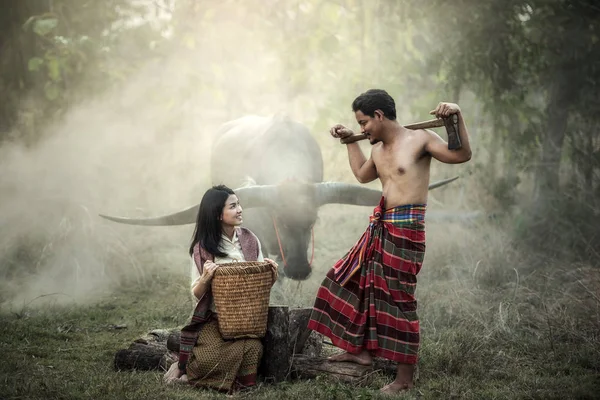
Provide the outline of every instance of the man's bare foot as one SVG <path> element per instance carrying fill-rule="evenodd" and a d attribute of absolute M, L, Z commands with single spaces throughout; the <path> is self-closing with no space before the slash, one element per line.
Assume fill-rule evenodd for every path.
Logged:
<path fill-rule="evenodd" d="M 415 366 L 411 364 L 398 364 L 397 367 L 396 379 L 391 383 L 382 388 L 380 392 L 387 394 L 396 394 L 402 391 L 412 389 L 414 386 L 413 382 L 413 378 Z"/>
<path fill-rule="evenodd" d="M 367 350 L 363 350 L 358 354 L 353 354 L 346 352 L 332 356 L 328 357 L 328 361 L 339 362 L 353 362 L 358 364 L 367 366 L 372 365 L 372 358 L 370 354 Z"/>

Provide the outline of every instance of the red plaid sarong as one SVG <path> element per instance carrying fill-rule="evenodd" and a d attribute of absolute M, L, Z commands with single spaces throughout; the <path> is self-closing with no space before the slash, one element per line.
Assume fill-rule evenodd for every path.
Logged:
<path fill-rule="evenodd" d="M 416 310 L 418 305 L 415 298 L 416 276 L 421 268 L 425 252 L 425 232 L 424 221 L 426 205 L 405 205 L 383 211 L 384 198 L 375 209 L 367 230 L 345 256 L 337 262 L 327 275 L 318 291 L 308 327 L 330 338 L 335 346 L 352 353 L 358 353 L 363 349 L 369 350 L 374 356 L 408 364 L 417 363 L 419 343 L 419 322 Z"/>

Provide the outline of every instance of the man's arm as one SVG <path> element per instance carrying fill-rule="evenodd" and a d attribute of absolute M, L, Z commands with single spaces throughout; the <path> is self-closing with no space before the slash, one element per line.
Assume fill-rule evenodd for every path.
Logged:
<path fill-rule="evenodd" d="M 378 174 L 374 163 L 371 157 L 367 160 L 357 142 L 346 144 L 348 151 L 349 160 L 352 172 L 360 183 L 368 183 L 378 178 Z M 335 138 L 344 138 L 355 135 L 353 131 L 340 124 L 335 124 L 330 130 L 330 134 Z"/>
<path fill-rule="evenodd" d="M 360 183 L 366 183 L 371 182 L 378 178 L 378 174 L 374 163 L 371 157 L 367 160 L 357 142 L 354 143 L 347 144 L 348 154 L 350 165 L 353 173 Z"/>
<path fill-rule="evenodd" d="M 461 149 L 455 150 L 449 150 L 447 142 L 434 132 L 429 130 L 426 130 L 428 136 L 426 140 L 425 151 L 432 155 L 436 159 L 442 162 L 452 164 L 463 163 L 470 160 L 472 153 L 469 141 L 469 135 L 460 109 L 458 105 L 451 103 L 439 103 L 437 107 L 430 113 L 439 117 L 447 117 L 453 114 L 457 114 L 458 118 L 459 135 L 462 145 Z"/>

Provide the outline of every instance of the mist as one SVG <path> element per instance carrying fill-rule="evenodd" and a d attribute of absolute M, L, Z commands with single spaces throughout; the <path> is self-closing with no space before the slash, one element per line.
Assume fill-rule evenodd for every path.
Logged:
<path fill-rule="evenodd" d="M 132 227 L 101 220 L 99 213 L 132 217 L 154 216 L 173 212 L 197 203 L 210 184 L 210 146 L 220 124 L 243 116 L 284 114 L 307 126 L 321 147 L 325 165 L 325 180 L 355 182 L 349 167 L 345 149 L 328 136 L 329 126 L 339 122 L 357 130 L 350 105 L 355 96 L 372 87 L 386 88 L 395 99 L 400 122 L 423 121 L 439 101 L 459 101 L 470 131 L 474 155 L 472 162 L 457 167 L 432 163 L 432 181 L 458 175 L 461 179 L 430 194 L 429 210 L 494 212 L 516 204 L 496 195 L 503 186 L 490 184 L 490 172 L 513 176 L 514 163 L 501 161 L 507 147 L 497 152 L 493 145 L 497 133 L 476 89 L 467 87 L 457 91 L 450 77 L 447 81 L 424 62 L 440 48 L 418 32 L 434 19 L 415 11 L 390 12 L 381 18 L 371 9 L 331 3 L 302 2 L 284 7 L 276 1 L 247 4 L 247 10 L 234 2 L 223 2 L 206 9 L 196 3 L 182 1 L 132 2 L 94 38 L 108 42 L 79 75 L 65 68 L 57 84 L 66 85 L 66 73 L 75 75 L 59 109 L 53 104 L 31 129 L 31 111 L 46 106 L 48 93 L 33 84 L 18 109 L 18 118 L 0 146 L 0 166 L 5 172 L 0 178 L 0 255 L 3 279 L 1 300 L 10 304 L 27 304 L 41 295 L 52 294 L 52 301 L 89 302 L 128 283 L 142 286 L 155 269 L 187 275 L 188 262 L 186 251 L 193 227 Z M 327 269 L 352 245 L 367 225 L 370 207 L 329 206 L 322 208 L 316 228 L 316 261 L 312 279 L 301 286 L 303 300 L 311 296 Z M 427 230 L 430 243 L 446 243 L 427 256 L 431 265 L 447 258 L 448 251 L 461 253 L 479 245 L 468 240 L 453 242 L 453 230 L 482 239 L 481 231 L 432 221 Z M 487 221 L 477 226 L 511 242 L 505 225 Z M 344 233 L 332 244 L 331 229 L 341 219 L 347 223 Z M 529 191 L 532 185 L 531 175 L 520 173 L 518 190 Z M 467 263 L 473 268 L 482 257 L 469 256 Z M 384 3 L 379 1 L 375 10 L 384 11 Z M 283 292 L 298 284 L 289 281 Z M 47 296 L 31 304 L 50 301 Z M 363 150 L 368 154 L 369 145 L 362 143 Z"/>
<path fill-rule="evenodd" d="M 268 116 L 282 112 L 311 127 L 315 124 L 314 114 L 323 101 L 319 82 L 311 82 L 311 89 L 291 98 L 289 93 L 290 79 L 282 64 L 290 55 L 256 42 L 270 34 L 263 28 L 246 36 L 248 26 L 241 23 L 246 17 L 225 6 L 229 18 L 212 20 L 208 25 L 187 30 L 175 47 L 167 41 L 159 50 L 160 56 L 150 52 L 143 42 L 123 44 L 118 53 L 128 52 L 133 58 L 148 57 L 127 80 L 99 94 L 89 93 L 82 95 L 61 114 L 49 117 L 34 131 L 37 138 L 33 144 L 5 141 L 0 150 L 0 166 L 5 172 L 0 178 L 1 257 L 3 266 L 2 300 L 10 307 L 31 306 L 57 302 L 90 302 L 130 281 L 142 286 L 155 267 L 187 274 L 186 250 L 193 226 L 145 228 L 118 225 L 98 218 L 99 213 L 135 217 L 169 213 L 198 202 L 209 185 L 209 165 L 211 137 L 222 123 L 250 114 Z M 167 38 L 173 34 L 163 24 L 171 19 L 168 10 L 161 8 L 157 18 L 151 14 L 125 18 L 125 26 L 155 25 L 161 36 Z M 350 120 L 349 107 L 332 111 L 327 121 Z M 349 179 L 349 170 L 325 170 L 332 179 Z M 42 104 L 33 91 L 28 98 L 29 104 Z M 343 158 L 344 153 L 331 146 L 337 158 Z M 325 132 L 314 134 L 324 143 Z M 332 156 L 324 149 L 326 159 Z M 14 131 L 8 137 L 19 136 Z"/>
<path fill-rule="evenodd" d="M 99 213 L 129 216 L 148 216 L 171 212 L 198 203 L 203 193 L 209 186 L 209 165 L 211 136 L 231 115 L 243 116 L 244 112 L 223 105 L 218 94 L 234 88 L 240 93 L 238 100 L 251 105 L 251 112 L 272 114 L 279 104 L 278 93 L 261 90 L 264 77 L 277 73 L 277 67 L 268 56 L 257 60 L 240 43 L 236 47 L 230 38 L 230 51 L 217 53 L 217 44 L 203 52 L 165 48 L 160 60 L 149 59 L 125 83 L 99 95 L 87 94 L 80 103 L 71 105 L 60 117 L 47 119 L 36 132 L 39 138 L 33 145 L 6 141 L 0 149 L 0 166 L 5 172 L 0 178 L 0 256 L 3 266 L 2 299 L 13 305 L 27 304 L 39 296 L 53 294 L 31 304 L 71 301 L 82 302 L 90 301 L 128 281 L 143 283 L 156 264 L 161 269 L 187 271 L 186 250 L 193 226 L 173 228 L 139 228 L 119 225 L 100 219 Z M 198 76 L 209 73 L 203 58 L 208 53 L 222 70 L 221 82 L 213 82 L 216 91 L 204 93 L 194 84 Z M 235 68 L 240 63 L 247 65 L 242 75 Z M 225 89 L 217 88 L 223 82 Z"/>

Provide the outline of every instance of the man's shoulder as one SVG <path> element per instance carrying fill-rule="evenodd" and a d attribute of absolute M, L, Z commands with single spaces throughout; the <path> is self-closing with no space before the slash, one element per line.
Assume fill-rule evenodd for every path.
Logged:
<path fill-rule="evenodd" d="M 383 142 L 378 142 L 374 144 L 373 144 L 371 149 L 371 153 L 375 152 L 375 153 L 379 152 L 383 150 Z"/>
<path fill-rule="evenodd" d="M 427 129 L 413 129 L 415 130 L 410 130 L 410 132 L 413 138 L 420 140 L 426 141 L 433 134 L 435 134 L 435 132 L 431 130 Z"/>

